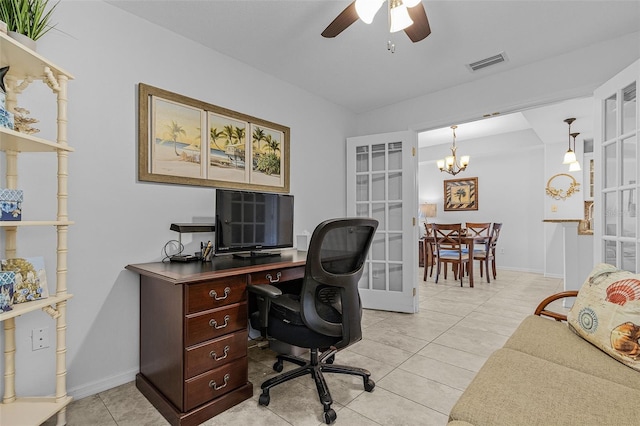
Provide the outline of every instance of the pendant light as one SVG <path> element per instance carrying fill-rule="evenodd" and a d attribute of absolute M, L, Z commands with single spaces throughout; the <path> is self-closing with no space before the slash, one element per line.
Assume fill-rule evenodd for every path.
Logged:
<path fill-rule="evenodd" d="M 456 143 L 456 135 L 455 130 L 457 126 L 452 124 L 451 128 L 453 131 L 453 141 L 451 149 L 452 155 L 446 157 L 437 161 L 437 165 L 440 171 L 449 173 L 454 176 L 461 172 L 465 170 L 469 163 L 470 157 L 468 156 L 461 156 L 459 164 L 458 161 L 456 151 L 457 150 Z"/>
<path fill-rule="evenodd" d="M 573 118 L 568 118 L 563 121 L 568 124 L 569 128 L 569 132 L 568 149 L 564 156 L 563 164 L 570 164 L 576 161 L 576 157 L 575 153 L 571 148 L 571 124 L 577 119 Z"/>
<path fill-rule="evenodd" d="M 570 163 L 569 167 L 569 171 L 572 172 L 577 171 L 581 171 L 581 167 L 579 162 L 576 160 Z M 575 138 L 581 133 L 570 133 L 570 135 L 573 139 L 573 143 L 574 155 L 575 157 Z"/>

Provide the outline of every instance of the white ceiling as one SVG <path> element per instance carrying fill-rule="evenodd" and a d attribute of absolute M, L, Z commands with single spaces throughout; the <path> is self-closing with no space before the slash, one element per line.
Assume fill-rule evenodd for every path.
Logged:
<path fill-rule="evenodd" d="M 385 8 L 381 9 L 370 26 L 358 21 L 334 39 L 323 38 L 320 33 L 352 1 L 282 0 L 208 0 L 107 0 L 113 5 L 333 102 L 356 113 L 360 113 L 465 83 L 610 39 L 640 31 L 640 0 L 505 0 L 491 1 L 475 0 L 423 1 L 433 34 L 418 43 L 412 43 L 403 32 L 388 34 Z M 548 130 L 550 134 L 540 138 L 545 142 L 566 133 L 565 114 L 551 108 L 516 116 L 523 127 L 526 120 L 534 128 L 534 122 L 558 121 L 557 128 Z M 509 61 L 473 73 L 465 65 L 504 51 Z M 396 44 L 395 54 L 387 51 L 388 39 Z M 465 133 L 461 126 L 458 137 L 463 138 Z M 446 140 L 452 140 L 448 129 Z"/>

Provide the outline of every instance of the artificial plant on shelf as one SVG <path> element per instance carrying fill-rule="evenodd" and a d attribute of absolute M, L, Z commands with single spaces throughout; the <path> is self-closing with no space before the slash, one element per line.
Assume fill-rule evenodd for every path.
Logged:
<path fill-rule="evenodd" d="M 49 4 L 51 0 L 0 0 L 0 19 L 6 23 L 8 31 L 23 35 L 34 41 L 40 38 L 56 25 L 50 23 L 52 14 L 59 2 Z"/>

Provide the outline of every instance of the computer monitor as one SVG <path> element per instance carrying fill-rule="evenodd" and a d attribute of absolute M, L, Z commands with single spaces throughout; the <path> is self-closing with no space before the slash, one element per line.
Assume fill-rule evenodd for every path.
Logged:
<path fill-rule="evenodd" d="M 216 218 L 215 249 L 216 255 L 228 253 L 244 254 L 240 257 L 276 254 L 267 250 L 287 248 L 293 247 L 293 222 L 294 200 L 293 195 L 233 190 L 217 189 L 215 206 Z"/>

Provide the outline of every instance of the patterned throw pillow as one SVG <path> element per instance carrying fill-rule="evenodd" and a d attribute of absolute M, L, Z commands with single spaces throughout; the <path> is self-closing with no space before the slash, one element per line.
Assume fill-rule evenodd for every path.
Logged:
<path fill-rule="evenodd" d="M 569 326 L 580 336 L 622 363 L 640 372 L 640 276 L 627 271 L 620 270 L 611 265 L 605 264 L 598 264 L 592 271 L 580 290 L 573 306 L 567 316 Z"/>

